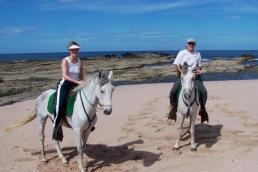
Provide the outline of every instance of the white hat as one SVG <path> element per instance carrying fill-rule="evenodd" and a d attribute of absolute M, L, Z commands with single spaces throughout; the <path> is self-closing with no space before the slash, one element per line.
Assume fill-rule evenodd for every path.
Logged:
<path fill-rule="evenodd" d="M 80 46 L 76 45 L 72 45 L 68 48 L 69 50 L 74 49 L 80 49 Z"/>
<path fill-rule="evenodd" d="M 196 40 L 193 38 L 189 38 L 187 39 L 187 43 L 193 42 L 191 43 L 196 43 Z"/>
<path fill-rule="evenodd" d="M 76 49 L 80 49 L 80 47 L 78 43 L 74 41 L 70 41 L 68 44 L 67 49 L 68 47 L 68 50 Z"/>

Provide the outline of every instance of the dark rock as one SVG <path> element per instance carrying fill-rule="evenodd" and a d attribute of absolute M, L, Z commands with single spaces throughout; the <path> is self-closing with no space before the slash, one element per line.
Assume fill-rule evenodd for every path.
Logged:
<path fill-rule="evenodd" d="M 122 54 L 122 58 L 136 58 L 141 57 L 139 55 L 132 53 L 127 52 Z"/>
<path fill-rule="evenodd" d="M 114 54 L 107 54 L 103 56 L 104 58 L 109 59 L 116 58 L 116 55 Z"/>
<path fill-rule="evenodd" d="M 254 55 L 250 54 L 242 54 L 241 56 L 243 59 L 243 61 L 248 61 L 256 58 Z"/>

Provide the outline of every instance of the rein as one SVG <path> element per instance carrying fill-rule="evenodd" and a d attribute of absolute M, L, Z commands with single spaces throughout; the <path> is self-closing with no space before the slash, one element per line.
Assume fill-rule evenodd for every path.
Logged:
<path fill-rule="evenodd" d="M 93 118 L 94 119 L 90 119 L 89 114 L 87 112 L 82 99 L 81 92 L 83 90 L 80 90 L 79 93 L 82 106 L 85 114 L 89 122 L 89 126 L 87 127 L 86 132 L 90 127 L 91 129 L 91 126 L 96 117 L 96 113 Z"/>
<path fill-rule="evenodd" d="M 84 92 L 81 90 L 80 89 L 79 93 L 82 106 L 86 116 L 90 124 L 89 127 L 90 127 L 96 116 L 96 113 L 93 118 L 94 119 L 90 119 L 89 114 L 87 112 L 82 99 L 81 92 Z M 87 96 L 86 99 L 88 102 Z M 92 105 L 91 103 L 90 105 Z M 95 107 L 94 105 L 93 107 Z"/>

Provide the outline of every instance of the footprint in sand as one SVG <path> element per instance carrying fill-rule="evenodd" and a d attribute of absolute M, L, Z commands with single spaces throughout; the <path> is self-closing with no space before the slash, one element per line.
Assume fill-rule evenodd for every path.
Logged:
<path fill-rule="evenodd" d="M 140 125 L 143 124 L 143 126 L 150 128 L 147 130 L 154 130 L 154 132 L 159 132 L 164 128 L 160 128 L 159 124 L 160 122 L 161 121 L 156 118 L 149 116 L 151 114 L 158 111 L 157 107 L 153 106 L 159 101 L 159 98 L 156 98 L 151 101 L 145 104 L 143 109 L 137 114 L 135 115 L 131 115 L 128 119 L 127 123 L 126 124 L 122 129 L 126 134 L 126 135 L 131 134 L 131 135 L 135 135 L 139 138 L 143 138 L 143 134 L 139 131 L 135 128 L 137 128 L 136 125 Z M 128 137 L 122 137 L 118 138 L 118 141 L 120 141 L 127 138 Z M 153 122 L 154 121 L 156 122 Z"/>

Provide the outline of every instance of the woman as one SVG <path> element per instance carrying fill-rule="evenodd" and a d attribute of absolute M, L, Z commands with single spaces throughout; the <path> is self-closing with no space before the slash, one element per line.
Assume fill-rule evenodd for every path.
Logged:
<path fill-rule="evenodd" d="M 182 71 L 181 67 L 185 62 L 189 65 L 193 65 L 195 64 L 197 68 L 196 74 L 196 79 L 195 83 L 200 95 L 200 108 L 199 115 L 201 116 L 201 120 L 202 124 L 205 121 L 209 122 L 208 114 L 206 110 L 205 106 L 207 99 L 207 91 L 203 84 L 201 77 L 202 69 L 201 60 L 201 56 L 199 52 L 195 50 L 196 44 L 196 40 L 192 38 L 188 38 L 186 44 L 186 49 L 179 51 L 179 52 L 173 64 L 176 65 L 176 68 L 178 72 L 178 77 L 174 83 L 170 93 L 170 103 L 172 107 L 171 111 L 169 113 L 168 119 L 172 119 L 176 120 L 176 114 L 178 101 L 177 98 L 178 93 L 181 87 L 181 83 L 180 76 Z"/>
<path fill-rule="evenodd" d="M 62 59 L 61 67 L 62 73 L 62 79 L 59 83 L 57 89 L 57 100 L 55 116 L 54 124 L 54 128 L 52 138 L 55 140 L 63 141 L 62 140 L 63 137 L 61 125 L 62 127 L 62 119 L 65 113 L 67 97 L 71 90 L 72 89 L 76 86 L 82 83 L 82 82 L 84 78 L 83 65 L 81 61 L 78 57 L 78 54 L 80 47 L 78 43 L 74 41 L 70 41 L 67 47 L 70 53 L 70 55 Z"/>

